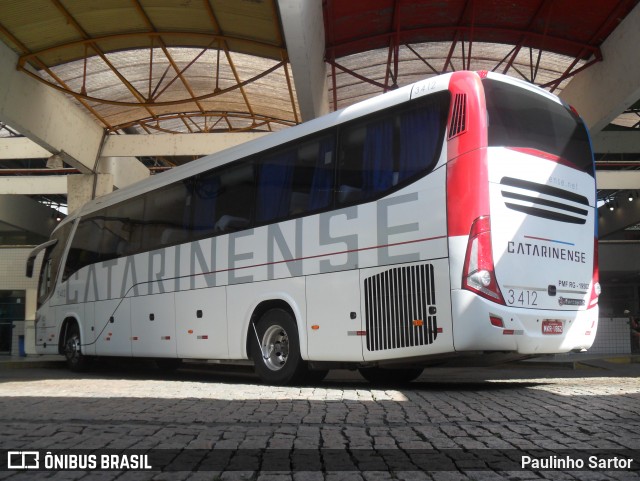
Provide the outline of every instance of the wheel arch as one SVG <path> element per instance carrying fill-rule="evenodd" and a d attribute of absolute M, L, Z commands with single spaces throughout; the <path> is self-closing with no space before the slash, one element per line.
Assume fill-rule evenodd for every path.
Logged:
<path fill-rule="evenodd" d="M 70 316 L 66 316 L 61 325 L 58 338 L 58 354 L 64 354 L 64 346 L 68 330 L 75 322 L 80 332 L 80 339 L 84 339 L 82 329 L 80 323 L 76 317 L 68 315 Z"/>
<path fill-rule="evenodd" d="M 296 323 L 298 330 L 298 338 L 300 345 L 301 357 L 306 360 L 306 338 L 302 329 L 300 312 L 291 305 L 293 304 L 290 300 L 283 298 L 276 297 L 260 301 L 253 309 L 247 328 L 245 338 L 245 355 L 250 359 L 250 343 L 255 335 L 252 325 L 258 322 L 263 315 L 270 310 L 275 309 L 282 309 L 286 311 L 292 316 Z"/>

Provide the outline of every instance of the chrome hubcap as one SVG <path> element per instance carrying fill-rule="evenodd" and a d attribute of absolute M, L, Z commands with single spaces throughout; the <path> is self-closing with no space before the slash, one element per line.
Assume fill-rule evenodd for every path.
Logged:
<path fill-rule="evenodd" d="M 281 326 L 275 325 L 268 328 L 264 334 L 262 339 L 261 346 L 262 354 L 265 365 L 272 371 L 277 371 L 283 368 L 286 364 L 289 353 L 289 340 L 286 332 Z"/>
<path fill-rule="evenodd" d="M 74 337 L 68 340 L 66 346 L 65 354 L 67 359 L 73 359 L 77 357 L 80 351 L 80 340 L 78 336 L 74 336 Z"/>

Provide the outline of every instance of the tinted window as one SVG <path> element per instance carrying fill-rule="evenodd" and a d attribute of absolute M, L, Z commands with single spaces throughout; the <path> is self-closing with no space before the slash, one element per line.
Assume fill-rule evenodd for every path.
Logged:
<path fill-rule="evenodd" d="M 143 233 L 141 250 L 146 251 L 170 245 L 174 245 L 188 241 L 191 215 L 190 210 L 191 196 L 188 186 L 189 182 L 178 182 L 172 185 L 150 192 L 144 196 L 144 211 L 142 232 Z"/>
<path fill-rule="evenodd" d="M 269 153 L 257 163 L 258 179 L 256 205 L 256 220 L 259 224 L 291 218 L 325 209 L 331 205 L 333 192 L 335 139 L 333 135 L 312 139 Z"/>
<path fill-rule="evenodd" d="M 254 167 L 252 162 L 245 162 L 238 165 L 233 165 L 199 175 L 193 180 L 192 190 L 193 216 L 192 227 L 194 239 L 245 229 L 250 226 L 252 221 L 255 192 Z"/>
<path fill-rule="evenodd" d="M 101 261 L 101 248 L 103 244 L 103 231 L 104 221 L 103 217 L 96 216 L 88 218 L 83 218 L 78 225 L 68 254 L 63 275 L 63 280 L 67 279 L 75 272 L 87 265 Z"/>
<path fill-rule="evenodd" d="M 101 256 L 100 260 L 103 261 L 114 258 L 134 254 L 142 250 L 144 220 L 143 216 L 144 210 L 144 197 L 137 197 L 116 205 L 108 207 L 104 213 L 103 224 L 103 233 L 100 251 Z"/>
<path fill-rule="evenodd" d="M 53 290 L 60 266 L 62 256 L 66 246 L 73 223 L 69 222 L 58 229 L 52 234 L 52 239 L 58 239 L 57 243 L 47 248 L 42 262 L 39 279 L 38 303 L 41 303 L 50 295 Z"/>
<path fill-rule="evenodd" d="M 443 141 L 450 97 L 448 92 L 441 92 L 413 102 L 410 107 L 404 107 L 383 115 L 370 116 L 367 120 L 354 122 L 340 129 L 340 157 L 337 194 L 338 204 L 347 204 L 367 201 L 381 196 L 395 188 L 429 172 L 439 157 Z"/>
<path fill-rule="evenodd" d="M 140 197 L 115 205 L 84 218 L 79 223 L 71 245 L 65 266 L 63 278 L 64 280 L 83 267 L 91 264 L 129 255 L 142 251 L 143 247 L 144 207 L 144 198 Z"/>
<path fill-rule="evenodd" d="M 488 141 L 490 146 L 504 146 L 536 149 L 560 157 L 576 168 L 593 176 L 593 163 L 588 134 L 582 120 L 568 108 L 536 93 L 519 87 L 495 80 L 485 79 L 483 83 L 485 91 L 489 124 Z"/>

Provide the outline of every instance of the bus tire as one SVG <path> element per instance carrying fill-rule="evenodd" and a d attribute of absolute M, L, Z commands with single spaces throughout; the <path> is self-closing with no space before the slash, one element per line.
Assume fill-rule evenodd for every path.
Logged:
<path fill-rule="evenodd" d="M 275 385 L 286 385 L 301 382 L 306 371 L 306 364 L 302 359 L 300 353 L 298 330 L 293 316 L 285 310 L 280 308 L 275 308 L 264 313 L 255 326 L 257 333 L 257 340 L 254 332 L 248 333 L 252 335 L 251 350 L 251 356 L 255 365 L 255 372 L 264 383 Z M 249 329 L 253 332 L 253 325 Z"/>
<path fill-rule="evenodd" d="M 371 367 L 369 368 L 360 368 L 359 371 L 364 378 L 371 383 L 384 385 L 401 384 L 408 383 L 418 378 L 423 373 L 423 368 L 386 369 L 378 367 Z"/>
<path fill-rule="evenodd" d="M 81 346 L 81 340 L 79 327 L 76 322 L 70 322 L 66 331 L 65 340 L 63 346 L 63 354 L 64 354 L 67 366 L 72 371 L 77 372 L 81 372 L 86 370 L 88 366 L 88 358 L 82 353 Z"/>

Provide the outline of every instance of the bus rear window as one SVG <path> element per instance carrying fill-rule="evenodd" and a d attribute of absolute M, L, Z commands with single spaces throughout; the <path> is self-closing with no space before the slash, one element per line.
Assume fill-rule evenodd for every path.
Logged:
<path fill-rule="evenodd" d="M 535 149 L 561 158 L 577 169 L 594 176 L 593 162 L 588 134 L 584 125 L 580 118 L 564 106 L 534 92 L 507 83 L 485 78 L 483 84 L 485 91 L 489 125 L 488 138 L 488 146 L 499 146 Z"/>

